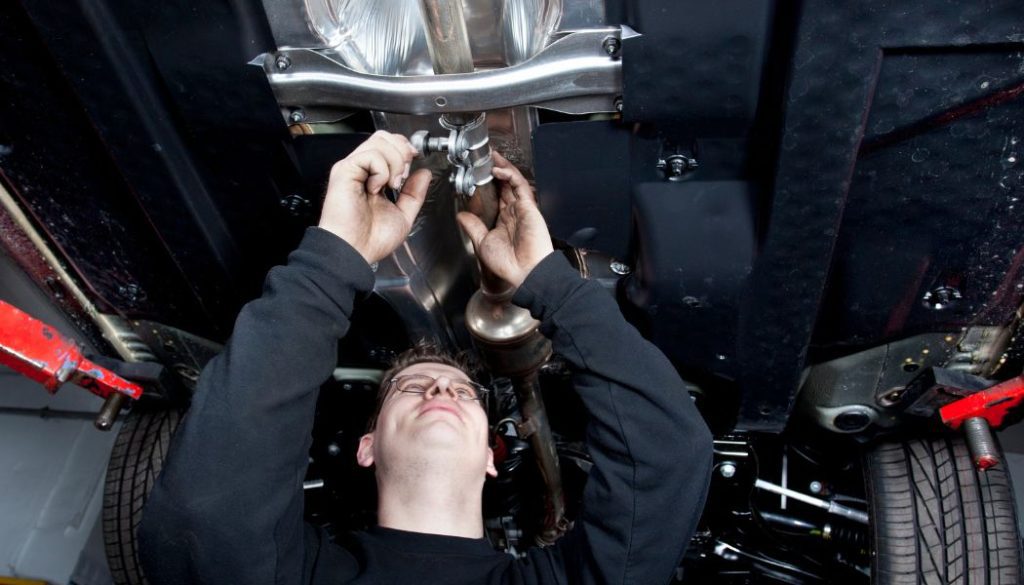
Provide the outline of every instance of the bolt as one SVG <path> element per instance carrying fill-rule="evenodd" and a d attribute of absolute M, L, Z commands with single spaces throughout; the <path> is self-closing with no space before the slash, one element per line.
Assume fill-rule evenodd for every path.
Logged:
<path fill-rule="evenodd" d="M 623 110 L 623 101 L 621 97 L 617 97 L 614 101 L 614 107 L 617 112 L 622 112 Z"/>
<path fill-rule="evenodd" d="M 610 263 L 609 268 L 612 272 L 618 275 L 623 276 L 630 274 L 632 270 L 631 267 L 619 261 L 613 260 Z"/>
<path fill-rule="evenodd" d="M 681 176 L 685 171 L 687 167 L 686 161 L 679 158 L 675 158 L 670 161 L 670 172 L 672 176 Z"/>
<path fill-rule="evenodd" d="M 276 68 L 280 71 L 285 71 L 290 67 L 291 63 L 290 59 L 285 55 L 278 55 L 275 61 Z"/>
<path fill-rule="evenodd" d="M 194 368 L 185 364 L 179 363 L 172 366 L 173 371 L 189 382 L 195 383 L 199 380 L 200 372 Z"/>
<path fill-rule="evenodd" d="M 664 159 L 657 161 L 657 167 L 665 172 L 666 178 L 671 181 L 677 181 L 681 180 L 686 172 L 695 168 L 698 166 L 696 160 L 681 154 L 673 154 Z"/>
<path fill-rule="evenodd" d="M 335 457 L 340 456 L 342 452 L 341 448 L 338 444 L 331 442 L 327 447 L 327 452 L 329 456 Z"/>
<path fill-rule="evenodd" d="M 943 285 L 926 292 L 922 300 L 924 305 L 929 308 L 935 310 L 942 310 L 951 307 L 962 298 L 961 292 L 957 289 L 953 287 Z"/>
<path fill-rule="evenodd" d="M 126 300 L 133 303 L 136 302 L 139 298 L 141 291 L 140 287 L 133 283 L 123 285 L 118 287 L 118 293 Z"/>
<path fill-rule="evenodd" d="M 821 482 L 817 481 L 812 481 L 809 485 L 809 491 L 813 494 L 821 494 L 823 490 L 823 486 Z"/>
<path fill-rule="evenodd" d="M 602 45 L 604 50 L 608 56 L 612 57 L 616 56 L 619 52 L 621 48 L 621 43 L 619 39 L 614 37 L 609 37 L 604 40 Z"/>
<path fill-rule="evenodd" d="M 296 109 L 292 111 L 289 117 L 290 121 L 294 123 L 300 123 L 305 120 L 305 116 L 304 112 L 300 109 Z"/>
<path fill-rule="evenodd" d="M 310 205 L 309 201 L 297 194 L 290 194 L 280 200 L 280 205 L 288 211 L 291 215 L 296 216 L 300 215 Z"/>
<path fill-rule="evenodd" d="M 904 390 L 894 390 L 885 395 L 885 399 L 890 402 L 894 403 L 899 401 L 902 397 L 904 393 Z"/>
<path fill-rule="evenodd" d="M 724 478 L 729 479 L 735 476 L 737 469 L 736 465 L 731 462 L 723 462 L 719 467 L 719 474 Z"/>

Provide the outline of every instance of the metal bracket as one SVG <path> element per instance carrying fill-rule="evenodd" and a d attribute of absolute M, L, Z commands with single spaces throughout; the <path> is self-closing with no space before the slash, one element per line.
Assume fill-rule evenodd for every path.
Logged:
<path fill-rule="evenodd" d="M 259 56 L 251 63 L 262 66 L 280 106 L 290 113 L 296 108 L 343 108 L 418 115 L 485 111 L 523 105 L 535 106 L 571 114 L 616 112 L 615 101 L 622 95 L 622 62 L 619 52 L 610 57 L 606 50 L 606 39 L 621 37 L 622 29 L 614 27 L 572 32 L 557 40 L 529 60 L 514 66 L 470 73 L 400 77 L 359 73 L 323 53 L 306 49 L 288 49 Z"/>
<path fill-rule="evenodd" d="M 450 131 L 448 137 L 431 137 L 428 131 L 422 130 L 414 133 L 410 139 L 411 144 L 419 152 L 419 156 L 426 156 L 435 152 L 447 153 L 447 160 L 455 168 L 450 178 L 458 195 L 473 196 L 477 187 L 493 181 L 491 154 L 489 144 L 489 137 L 485 114 L 481 114 L 468 124 L 455 124 L 443 116 L 440 121 L 441 125 Z"/>

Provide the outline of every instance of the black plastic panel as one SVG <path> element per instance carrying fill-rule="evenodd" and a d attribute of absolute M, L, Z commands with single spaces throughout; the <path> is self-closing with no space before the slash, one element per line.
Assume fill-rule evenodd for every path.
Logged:
<path fill-rule="evenodd" d="M 627 258 L 630 238 L 630 178 L 631 134 L 628 128 L 608 121 L 595 122 L 551 123 L 542 125 L 535 131 L 533 141 L 538 202 L 553 236 L 566 241 L 574 246 L 596 249 L 620 258 Z"/>
<path fill-rule="evenodd" d="M 714 2 L 638 2 L 626 4 L 627 23 L 642 34 L 623 43 L 623 115 L 625 120 L 675 125 L 693 134 L 706 137 L 739 135 L 748 129 L 753 120 L 758 103 L 767 38 L 770 28 L 773 3 L 766 0 L 722 0 Z"/>
<path fill-rule="evenodd" d="M 627 299 L 644 315 L 642 329 L 679 367 L 731 379 L 735 377 L 737 371 L 735 338 L 737 310 L 754 258 L 756 246 L 754 219 L 755 190 L 753 184 L 737 181 L 691 181 L 678 183 L 646 183 L 638 185 L 635 192 L 635 215 L 639 252 L 637 267 L 626 288 Z"/>

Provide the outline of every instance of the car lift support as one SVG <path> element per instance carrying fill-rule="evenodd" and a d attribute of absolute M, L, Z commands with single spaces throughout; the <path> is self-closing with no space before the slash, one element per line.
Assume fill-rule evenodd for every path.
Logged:
<path fill-rule="evenodd" d="M 129 398 L 134 400 L 140 398 L 143 392 L 142 387 L 123 378 L 87 359 L 76 342 L 63 336 L 54 328 L 36 319 L 7 303 L 0 301 L 0 363 L 41 384 L 53 395 L 63 383 L 70 382 L 106 399 L 95 421 L 96 428 L 109 431 L 119 412 Z"/>

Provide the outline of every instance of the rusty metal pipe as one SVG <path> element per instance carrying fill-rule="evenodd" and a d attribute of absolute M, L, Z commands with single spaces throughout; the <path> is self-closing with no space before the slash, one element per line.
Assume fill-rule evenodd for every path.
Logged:
<path fill-rule="evenodd" d="M 513 386 L 516 393 L 523 421 L 519 428 L 520 438 L 528 438 L 533 448 L 540 472 L 547 489 L 545 496 L 545 515 L 541 530 L 536 538 L 536 543 L 541 546 L 549 546 L 565 533 L 568 527 L 568 522 L 565 515 L 565 502 L 560 465 L 545 407 L 540 395 L 537 373 L 533 372 L 527 376 L 513 379 Z"/>

